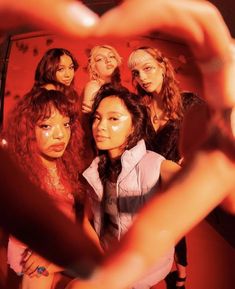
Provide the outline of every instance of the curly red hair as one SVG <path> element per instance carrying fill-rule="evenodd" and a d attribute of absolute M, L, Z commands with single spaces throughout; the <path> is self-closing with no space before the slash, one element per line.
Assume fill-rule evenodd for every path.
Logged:
<path fill-rule="evenodd" d="M 5 134 L 8 142 L 8 146 L 11 153 L 16 162 L 36 185 L 46 189 L 46 187 L 42 180 L 44 180 L 47 173 L 47 169 L 43 165 L 41 160 L 36 152 L 36 146 L 35 127 L 38 121 L 50 116 L 52 109 L 57 109 L 61 114 L 70 118 L 71 135 L 69 143 L 62 157 L 55 160 L 59 175 L 64 184 L 69 184 L 73 192 L 78 192 L 81 198 L 81 193 L 78 175 L 83 171 L 85 167 L 83 155 L 84 151 L 83 140 L 83 132 L 75 110 L 74 106 L 62 92 L 54 90 L 48 90 L 41 88 L 30 92 L 21 99 L 10 115 Z"/>

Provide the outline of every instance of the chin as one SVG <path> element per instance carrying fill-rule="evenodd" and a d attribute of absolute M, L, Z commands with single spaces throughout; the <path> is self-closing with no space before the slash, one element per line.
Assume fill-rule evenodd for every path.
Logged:
<path fill-rule="evenodd" d="M 99 144 L 95 146 L 98 148 L 96 149 L 101 150 L 107 150 L 110 148 L 105 145 Z"/>

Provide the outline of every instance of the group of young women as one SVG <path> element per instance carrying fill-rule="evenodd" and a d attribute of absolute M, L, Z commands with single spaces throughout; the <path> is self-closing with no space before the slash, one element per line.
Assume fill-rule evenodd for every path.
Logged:
<path fill-rule="evenodd" d="M 206 106 L 202 100 L 192 93 L 181 93 L 179 86 L 174 74 L 174 69 L 169 60 L 156 48 L 142 47 L 135 49 L 130 55 L 128 61 L 135 93 L 129 92 L 121 83 L 120 66 L 123 60 L 114 47 L 106 44 L 92 48 L 88 61 L 88 71 L 90 78 L 83 91 L 82 107 L 78 107 L 78 95 L 74 87 L 74 75 L 79 66 L 74 56 L 64 48 L 54 48 L 47 51 L 39 62 L 35 72 L 35 81 L 31 90 L 21 99 L 12 112 L 7 122 L 6 135 L 9 150 L 17 163 L 35 184 L 47 192 L 61 211 L 72 220 L 82 222 L 89 235 L 98 241 L 100 250 L 104 253 L 112 248 L 129 229 L 138 212 L 154 195 L 158 194 L 180 168 L 179 164 L 183 164 L 183 154 L 180 150 L 180 135 L 185 114 L 192 109 Z M 41 257 L 15 238 L 10 237 L 8 247 L 8 263 L 17 274 L 22 275 L 22 289 L 52 289 L 55 282 L 55 274 L 64 270 Z M 145 289 L 150 288 L 165 278 L 168 289 L 185 288 L 187 257 L 185 237 L 175 247 L 176 271 L 169 274 L 172 267 L 174 252 L 173 246 L 147 274 L 132 286 L 133 289 Z M 87 137 L 95 155 L 91 165 L 87 160 L 83 139 Z M 85 115 L 88 122 L 83 133 L 80 111 Z"/>

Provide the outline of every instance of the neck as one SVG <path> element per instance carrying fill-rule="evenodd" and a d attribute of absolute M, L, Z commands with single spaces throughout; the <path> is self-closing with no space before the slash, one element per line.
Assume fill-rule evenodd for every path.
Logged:
<path fill-rule="evenodd" d="M 155 92 L 151 95 L 153 96 L 152 101 L 152 102 L 155 106 L 156 107 L 161 110 L 163 109 L 163 105 L 162 98 L 161 94 L 160 94 L 156 92 Z"/>
<path fill-rule="evenodd" d="M 111 81 L 111 76 L 103 76 L 101 80 L 100 78 L 100 83 L 101 81 L 102 85 L 106 83 L 110 83 Z"/>
<path fill-rule="evenodd" d="M 40 156 L 40 158 L 44 167 L 46 167 L 48 169 L 56 169 L 57 165 L 56 167 L 56 160 L 58 159 L 51 158 L 47 158 L 43 156 Z"/>

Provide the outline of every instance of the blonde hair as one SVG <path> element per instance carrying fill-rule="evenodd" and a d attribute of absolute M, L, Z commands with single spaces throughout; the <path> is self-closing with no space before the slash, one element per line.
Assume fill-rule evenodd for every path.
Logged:
<path fill-rule="evenodd" d="M 91 49 L 90 54 L 88 60 L 88 67 L 87 67 L 89 74 L 91 80 L 97 80 L 101 79 L 101 78 L 95 66 L 95 56 L 100 48 L 104 48 L 110 50 L 114 55 L 117 61 L 117 67 L 119 67 L 120 66 L 122 62 L 122 58 L 121 57 L 115 48 L 109 45 L 98 45 L 96 46 L 95 46 Z"/>

